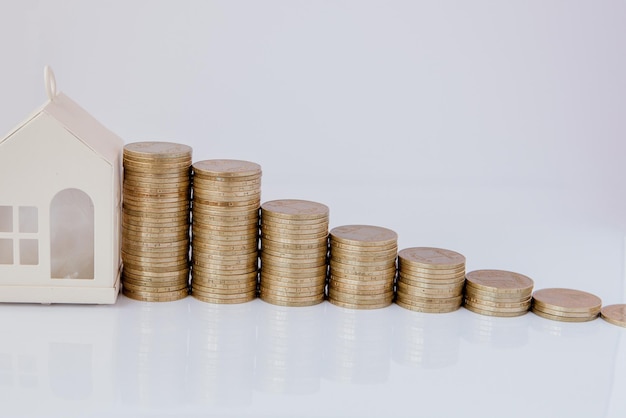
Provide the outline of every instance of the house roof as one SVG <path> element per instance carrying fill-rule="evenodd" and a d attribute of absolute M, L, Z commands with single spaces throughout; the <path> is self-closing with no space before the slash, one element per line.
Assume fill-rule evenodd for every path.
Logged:
<path fill-rule="evenodd" d="M 82 143 L 104 159 L 106 161 L 113 164 L 119 161 L 124 143 L 122 139 L 105 127 L 86 111 L 75 102 L 61 92 L 52 99 L 46 103 L 23 122 L 21 123 L 4 138 L 0 140 L 0 144 L 5 141 L 18 132 L 21 128 L 29 123 L 38 116 L 43 113 L 47 114 L 57 120 L 62 126 Z"/>

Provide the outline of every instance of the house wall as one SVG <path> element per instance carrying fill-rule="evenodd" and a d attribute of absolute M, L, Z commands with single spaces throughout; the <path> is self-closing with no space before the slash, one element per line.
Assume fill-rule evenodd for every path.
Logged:
<path fill-rule="evenodd" d="M 20 285 L 25 283 L 41 285 L 103 287 L 110 287 L 115 281 L 119 264 L 119 255 L 113 251 L 116 247 L 118 218 L 115 212 L 118 208 L 115 199 L 116 193 L 112 165 L 77 139 L 56 120 L 45 113 L 41 113 L 0 145 L 0 205 L 35 206 L 39 208 L 39 264 L 34 266 L 0 265 L 0 284 Z M 50 279 L 50 237 L 49 216 L 51 199 L 60 191 L 68 188 L 80 189 L 89 195 L 94 205 L 95 264 L 93 280 L 73 279 Z"/>

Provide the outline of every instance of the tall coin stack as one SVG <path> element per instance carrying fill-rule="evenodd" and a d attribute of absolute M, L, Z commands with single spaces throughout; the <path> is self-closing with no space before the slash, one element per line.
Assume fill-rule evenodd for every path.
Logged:
<path fill-rule="evenodd" d="M 323 204 L 304 200 L 287 200 L 266 201 L 261 207 L 261 253 L 260 298 L 268 303 L 284 306 L 306 306 L 318 304 L 324 300 L 327 271 L 329 208 Z"/>
<path fill-rule="evenodd" d="M 541 317 L 557 321 L 568 322 L 585 322 L 597 318 L 601 311 L 601 299 L 595 295 L 579 290 L 560 288 L 550 288 L 536 291 L 533 295 L 532 300 L 532 312 Z"/>
<path fill-rule="evenodd" d="M 431 313 L 440 313 L 451 312 L 459 309 L 462 303 L 465 278 L 465 256 L 450 250 L 426 247 L 414 247 L 405 249 L 398 253 L 398 272 L 396 302 L 401 307 L 415 311 Z"/>
<path fill-rule="evenodd" d="M 335 228 L 330 232 L 330 271 L 328 293 L 329 301 L 338 306 L 355 309 L 373 309 L 385 307 L 392 303 L 394 295 L 394 281 L 396 273 L 397 235 L 394 231 L 381 227 L 365 225 L 348 225 Z"/>
<path fill-rule="evenodd" d="M 252 162 L 236 160 L 205 160 L 193 164 L 192 239 L 192 296 L 205 302 L 214 303 L 242 303 L 256 298 L 258 270 L 258 229 L 262 171 L 260 165 Z"/>
<path fill-rule="evenodd" d="M 191 183 L 190 178 L 190 170 L 192 158 L 192 148 L 186 145 L 164 142 L 139 142 L 126 145 L 123 151 L 124 179 L 123 184 L 122 251 L 123 271 L 122 280 L 124 294 L 131 298 L 144 301 L 172 301 L 188 296 L 189 263 L 189 219 Z"/>
<path fill-rule="evenodd" d="M 478 270 L 467 273 L 464 302 L 464 306 L 469 310 L 479 314 L 500 317 L 512 317 L 526 314 L 530 308 L 532 291 L 534 283 L 532 279 L 524 275 L 512 272 L 500 270 Z"/>

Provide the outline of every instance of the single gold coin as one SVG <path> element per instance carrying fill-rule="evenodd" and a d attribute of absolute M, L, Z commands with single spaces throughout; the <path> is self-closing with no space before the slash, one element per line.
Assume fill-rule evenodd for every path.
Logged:
<path fill-rule="evenodd" d="M 356 302 L 345 302 L 340 300 L 334 299 L 329 297 L 329 302 L 334 305 L 342 308 L 356 310 L 379 309 L 387 307 L 392 304 L 393 300 L 386 300 L 370 304 L 365 304 Z"/>
<path fill-rule="evenodd" d="M 275 200 L 266 202 L 261 205 L 261 215 L 262 219 L 268 217 L 286 219 L 312 219 L 327 218 L 329 215 L 329 209 L 326 205 L 319 203 L 305 200 L 289 199 L 284 199 L 280 200 Z"/>
<path fill-rule="evenodd" d="M 278 306 L 295 307 L 300 307 L 311 306 L 316 305 L 322 303 L 324 299 L 323 295 L 309 298 L 298 299 L 290 298 L 283 298 L 272 295 L 273 294 L 264 293 L 259 296 L 264 302 Z"/>
<path fill-rule="evenodd" d="M 458 295 L 462 294 L 463 289 L 462 285 L 460 286 L 420 286 L 410 285 L 403 282 L 397 282 L 397 287 L 398 291 L 402 291 L 408 294 L 421 295 L 428 293 L 436 295 L 444 295 L 451 294 Z"/>
<path fill-rule="evenodd" d="M 219 304 L 236 304 L 245 303 L 254 300 L 256 297 L 256 291 L 247 293 L 248 294 L 237 295 L 237 298 L 223 297 L 208 293 L 203 292 L 196 290 L 197 291 L 192 290 L 191 296 L 196 299 L 206 303 Z"/>
<path fill-rule="evenodd" d="M 462 273 L 447 274 L 431 275 L 420 273 L 411 273 L 404 270 L 399 269 L 399 275 L 407 280 L 418 281 L 430 282 L 435 283 L 458 282 L 465 282 L 465 275 L 461 272 Z"/>
<path fill-rule="evenodd" d="M 476 270 L 466 274 L 467 285 L 472 286 L 480 290 L 490 292 L 518 294 L 522 293 L 524 294 L 533 288 L 534 282 L 528 277 L 518 273 L 500 270 Z"/>
<path fill-rule="evenodd" d="M 259 272 L 255 271 L 237 274 L 217 274 L 196 269 L 192 267 L 192 273 L 193 279 L 200 280 L 207 283 L 211 282 L 211 283 L 227 285 L 229 284 L 253 281 L 257 281 Z"/>
<path fill-rule="evenodd" d="M 464 256 L 454 251 L 439 248 L 429 247 L 412 247 L 401 250 L 398 254 L 399 259 L 409 267 L 436 269 L 444 269 L 451 270 L 464 268 L 466 260 Z"/>
<path fill-rule="evenodd" d="M 129 298 L 134 299 L 139 301 L 152 302 L 167 302 L 179 300 L 184 298 L 188 296 L 188 289 L 181 290 L 169 292 L 161 292 L 133 291 L 122 288 L 122 293 Z"/>
<path fill-rule="evenodd" d="M 262 171 L 260 165 L 256 163 L 242 160 L 226 159 L 213 159 L 200 161 L 193 164 L 194 173 L 198 173 L 215 176 L 228 177 L 240 177 L 261 175 Z"/>
<path fill-rule="evenodd" d="M 373 271 L 368 269 L 363 270 L 349 269 L 342 269 L 336 266 L 330 265 L 329 272 L 330 275 L 336 278 L 365 281 L 378 280 L 395 280 L 395 269 L 391 268 L 386 270 L 377 270 Z"/>
<path fill-rule="evenodd" d="M 555 288 L 537 290 L 533 294 L 533 304 L 553 310 L 571 312 L 579 312 L 600 311 L 601 305 L 601 299 L 594 295 L 589 293 L 573 289 Z"/>
<path fill-rule="evenodd" d="M 406 303 L 401 300 L 396 300 L 395 303 L 402 308 L 417 312 L 428 313 L 448 313 L 453 312 L 457 310 L 461 307 L 461 304 L 442 307 L 434 306 L 416 306 Z"/>
<path fill-rule="evenodd" d="M 601 317 L 606 321 L 612 324 L 617 326 L 626 327 L 626 304 L 616 304 L 602 307 L 601 312 Z"/>
<path fill-rule="evenodd" d="M 324 294 L 325 284 L 313 286 L 286 286 L 269 281 L 264 281 L 262 280 L 259 285 L 260 292 L 269 292 L 277 296 L 292 297 L 302 297 L 319 296 Z"/>
<path fill-rule="evenodd" d="M 182 144 L 169 142 L 151 141 L 140 142 L 130 143 L 124 146 L 123 150 L 123 154 L 130 157 L 155 159 L 166 158 L 188 158 L 192 153 L 192 147 Z"/>
<path fill-rule="evenodd" d="M 208 282 L 204 282 L 196 280 L 194 283 L 193 279 L 191 283 L 192 290 L 194 289 L 205 294 L 226 295 L 238 295 L 242 296 L 251 292 L 256 291 L 257 287 L 257 283 L 254 281 L 248 281 L 247 283 L 241 282 L 243 283 L 224 285 L 216 285 Z"/>
<path fill-rule="evenodd" d="M 337 242 L 360 247 L 373 247 L 391 245 L 397 245 L 397 234 L 393 231 L 389 229 L 381 227 L 368 225 L 347 225 L 334 228 L 330 231 L 330 235 L 333 242 Z"/>
<path fill-rule="evenodd" d="M 405 304 L 408 305 L 426 308 L 434 307 L 444 309 L 448 309 L 453 307 L 457 308 L 461 306 L 463 302 L 463 298 L 459 296 L 453 298 L 439 299 L 419 298 L 411 297 L 401 293 L 396 296 L 396 301 L 400 301 Z"/>

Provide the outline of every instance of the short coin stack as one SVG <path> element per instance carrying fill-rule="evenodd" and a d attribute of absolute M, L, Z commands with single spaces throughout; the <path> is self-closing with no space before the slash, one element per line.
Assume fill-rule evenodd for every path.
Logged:
<path fill-rule="evenodd" d="M 329 209 L 326 205 L 310 201 L 286 199 L 266 202 L 261 207 L 261 253 L 260 298 L 268 303 L 284 306 L 306 306 L 318 304 L 324 300 L 327 271 Z"/>
<path fill-rule="evenodd" d="M 338 306 L 354 309 L 374 309 L 386 307 L 392 303 L 394 295 L 394 283 L 396 271 L 397 243 L 397 234 L 393 231 L 382 227 L 366 225 L 347 225 L 332 229 L 330 233 L 330 270 L 328 294 L 329 301 Z"/>
<path fill-rule="evenodd" d="M 526 314 L 530 308 L 532 291 L 534 284 L 533 280 L 524 275 L 512 272 L 500 270 L 478 270 L 467 273 L 466 278 L 464 305 L 468 310 L 484 315 L 500 317 L 512 317 Z"/>
<path fill-rule="evenodd" d="M 540 289 L 533 294 L 532 307 L 532 311 L 539 316 L 553 320 L 565 322 L 584 322 L 596 319 L 601 310 L 601 299 L 596 296 L 589 293 L 572 289 L 556 288 Z"/>
<path fill-rule="evenodd" d="M 124 177 L 123 188 L 122 249 L 123 271 L 123 293 L 130 298 L 145 301 L 172 301 L 188 296 L 189 262 L 189 219 L 191 183 L 190 176 L 192 149 L 186 145 L 164 142 L 138 142 L 125 145 L 123 152 Z"/>
<path fill-rule="evenodd" d="M 242 303 L 256 298 L 258 267 L 258 229 L 262 171 L 259 165 L 252 162 L 236 160 L 205 160 L 193 164 L 192 239 L 192 296 L 200 300 L 211 303 Z"/>
<path fill-rule="evenodd" d="M 401 307 L 415 311 L 431 313 L 442 313 L 455 311 L 461 306 L 465 279 L 465 257 L 457 252 L 444 249 L 425 247 L 414 247 L 405 249 L 398 253 L 398 272 L 396 302 Z"/>

